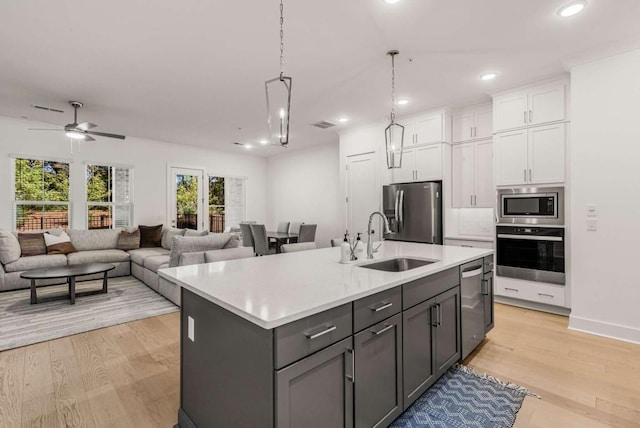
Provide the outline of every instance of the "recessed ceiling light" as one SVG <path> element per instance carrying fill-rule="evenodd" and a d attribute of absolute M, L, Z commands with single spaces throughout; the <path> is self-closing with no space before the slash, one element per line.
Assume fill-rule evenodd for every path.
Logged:
<path fill-rule="evenodd" d="M 393 4 L 397 3 L 401 0 L 383 0 L 386 2 L 384 3 Z"/>
<path fill-rule="evenodd" d="M 268 144 L 268 140 L 264 139 L 263 139 L 259 141 L 260 143 L 260 144 L 264 145 Z"/>
<path fill-rule="evenodd" d="M 343 123 L 345 123 L 349 121 L 349 119 L 350 118 L 346 117 L 343 116 L 338 118 L 338 122 Z"/>
<path fill-rule="evenodd" d="M 480 76 L 481 80 L 486 81 L 495 79 L 497 77 L 497 73 L 493 72 L 491 72 L 483 74 Z"/>
<path fill-rule="evenodd" d="M 397 102 L 398 105 L 405 105 L 409 103 L 409 100 L 407 99 L 399 99 Z"/>
<path fill-rule="evenodd" d="M 584 9 L 586 5 L 586 1 L 582 0 L 578 1 L 575 1 L 567 4 L 562 7 L 558 10 L 558 14 L 562 17 L 569 17 L 577 14 Z"/>
<path fill-rule="evenodd" d="M 246 144 L 244 145 L 245 149 L 250 150 L 252 147 L 252 145 L 248 144 Z"/>

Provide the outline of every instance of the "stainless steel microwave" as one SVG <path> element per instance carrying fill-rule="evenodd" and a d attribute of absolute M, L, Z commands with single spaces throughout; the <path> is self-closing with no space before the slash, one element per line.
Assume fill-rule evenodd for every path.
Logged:
<path fill-rule="evenodd" d="M 499 189 L 497 195 L 497 216 L 498 224 L 520 224 L 551 225 L 564 226 L 564 187 L 547 187 L 545 188 L 519 188 Z"/>

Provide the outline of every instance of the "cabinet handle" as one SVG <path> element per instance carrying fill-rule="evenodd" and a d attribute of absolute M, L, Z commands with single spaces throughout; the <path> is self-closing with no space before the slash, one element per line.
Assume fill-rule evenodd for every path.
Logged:
<path fill-rule="evenodd" d="M 524 182 L 527 182 L 527 170 L 525 169 L 523 170 L 524 174 Z"/>
<path fill-rule="evenodd" d="M 477 195 L 474 195 L 474 206 L 477 206 Z"/>
<path fill-rule="evenodd" d="M 351 354 L 351 363 L 350 372 L 346 373 L 346 377 L 350 382 L 355 383 L 355 354 L 354 349 L 349 348 L 348 347 L 347 352 Z"/>
<path fill-rule="evenodd" d="M 474 126 L 474 136 L 477 137 L 477 126 Z"/>
<path fill-rule="evenodd" d="M 538 293 L 539 296 L 543 297 L 547 297 L 554 298 L 555 296 L 549 294 L 543 293 Z"/>
<path fill-rule="evenodd" d="M 437 310 L 437 325 L 438 327 L 441 325 L 442 319 L 441 305 L 440 304 L 436 304 Z"/>
<path fill-rule="evenodd" d="M 505 290 L 508 291 L 513 291 L 517 293 L 518 292 L 520 291 L 517 289 L 505 287 Z"/>
<path fill-rule="evenodd" d="M 529 110 L 529 123 L 532 123 L 532 110 Z"/>
<path fill-rule="evenodd" d="M 305 336 L 309 339 L 315 339 L 331 332 L 337 329 L 338 328 L 334 325 L 328 325 L 330 326 L 325 326 L 325 329 L 317 333 L 313 334 L 305 332 Z"/>
<path fill-rule="evenodd" d="M 532 171 L 533 170 L 529 169 L 529 182 L 532 182 Z"/>
<path fill-rule="evenodd" d="M 438 326 L 437 321 L 437 305 L 434 305 L 430 307 L 431 321 L 431 326 L 436 327 Z"/>
<path fill-rule="evenodd" d="M 526 125 L 527 121 L 527 114 L 526 110 L 522 113 L 524 113 L 524 122 Z"/>
<path fill-rule="evenodd" d="M 488 283 L 489 281 L 485 279 L 481 280 L 481 294 L 486 295 L 488 295 L 489 294 L 488 289 Z"/>
<path fill-rule="evenodd" d="M 473 195 L 470 195 L 470 205 L 473 205 Z"/>
<path fill-rule="evenodd" d="M 392 324 L 384 324 L 384 327 L 381 329 L 377 331 L 371 330 L 370 332 L 375 335 L 379 335 L 393 328 L 395 326 Z"/>
<path fill-rule="evenodd" d="M 378 312 L 389 308 L 393 306 L 393 303 L 391 302 L 381 302 L 381 303 L 369 307 L 370 310 L 374 312 Z"/>

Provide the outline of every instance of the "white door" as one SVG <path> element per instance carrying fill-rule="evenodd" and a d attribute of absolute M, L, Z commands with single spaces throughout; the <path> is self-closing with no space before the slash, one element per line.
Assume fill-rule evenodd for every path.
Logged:
<path fill-rule="evenodd" d="M 434 144 L 432 145 L 415 148 L 415 161 L 416 181 L 442 180 L 442 144 Z"/>
<path fill-rule="evenodd" d="M 416 144 L 423 144 L 428 143 L 441 142 L 444 140 L 443 135 L 443 124 L 442 113 L 438 113 L 423 117 L 418 118 L 416 121 Z"/>
<path fill-rule="evenodd" d="M 494 207 L 495 203 L 495 188 L 493 182 L 493 140 L 487 140 L 485 141 L 479 141 L 475 143 L 474 152 L 474 206 L 488 208 Z"/>
<path fill-rule="evenodd" d="M 468 143 L 459 145 L 452 147 L 452 170 L 453 208 L 464 208 L 473 206 L 473 201 L 474 155 L 474 143 Z"/>
<path fill-rule="evenodd" d="M 565 124 L 561 124 L 551 125 L 529 129 L 529 183 L 553 183 L 564 182 L 565 176 Z"/>
<path fill-rule="evenodd" d="M 170 167 L 170 175 L 169 198 L 168 196 L 169 205 L 168 209 L 171 226 L 175 227 L 202 230 L 206 228 L 207 221 L 205 214 L 204 198 L 205 188 L 204 171 L 199 169 Z"/>
<path fill-rule="evenodd" d="M 359 232 L 366 234 L 367 229 L 368 219 L 371 213 L 380 209 L 380 199 L 382 191 L 377 181 L 377 162 L 375 153 L 367 153 L 347 157 L 347 228 L 350 235 L 355 236 Z"/>
<path fill-rule="evenodd" d="M 526 91 L 521 91 L 500 96 L 494 98 L 494 124 L 493 128 L 495 132 L 527 126 L 527 113 L 528 107 Z"/>
<path fill-rule="evenodd" d="M 413 182 L 415 179 L 415 156 L 414 149 L 405 149 L 402 153 L 402 160 L 401 167 L 392 169 L 393 183 L 402 183 Z"/>
<path fill-rule="evenodd" d="M 460 113 L 452 116 L 452 141 L 455 142 L 469 141 L 472 137 L 474 122 L 474 116 L 472 112 L 467 112 L 463 113 Z"/>
<path fill-rule="evenodd" d="M 527 160 L 528 156 L 527 129 L 522 130 L 502 133 L 494 135 L 495 151 L 496 186 L 526 184 L 528 180 L 527 170 L 528 166 Z"/>
<path fill-rule="evenodd" d="M 528 122 L 533 125 L 565 120 L 565 86 L 564 82 L 558 82 L 532 89 L 529 92 L 528 100 L 530 117 L 528 117 Z"/>
<path fill-rule="evenodd" d="M 491 104 L 489 106 L 481 108 L 477 110 L 474 116 L 474 138 L 478 139 L 483 138 L 489 138 L 492 136 L 493 128 L 493 110 Z"/>

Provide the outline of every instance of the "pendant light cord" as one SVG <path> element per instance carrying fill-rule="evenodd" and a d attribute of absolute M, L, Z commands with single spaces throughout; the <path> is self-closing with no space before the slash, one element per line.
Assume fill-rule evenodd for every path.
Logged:
<path fill-rule="evenodd" d="M 394 122 L 395 124 L 395 63 L 394 59 L 396 54 L 395 53 L 391 53 L 392 71 L 392 90 L 391 94 L 392 104 L 391 114 L 390 116 L 392 125 Z"/>
<path fill-rule="evenodd" d="M 284 22 L 283 11 L 283 0 L 280 0 L 280 79 L 282 80 L 284 76 L 284 33 L 283 26 Z"/>

